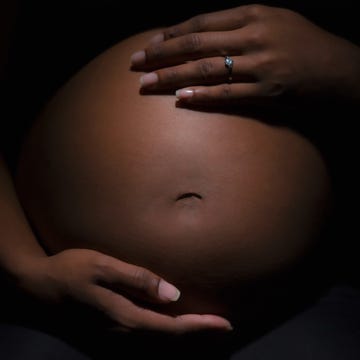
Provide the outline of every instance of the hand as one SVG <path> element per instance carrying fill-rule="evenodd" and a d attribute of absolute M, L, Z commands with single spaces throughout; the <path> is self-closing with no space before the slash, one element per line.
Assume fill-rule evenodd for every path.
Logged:
<path fill-rule="evenodd" d="M 31 265 L 30 272 L 28 267 L 27 275 L 23 280 L 21 285 L 24 290 L 39 298 L 52 302 L 58 302 L 67 297 L 96 309 L 118 324 L 117 329 L 125 331 L 156 331 L 176 334 L 204 330 L 230 330 L 231 326 L 228 321 L 218 316 L 190 314 L 174 317 L 155 312 L 137 305 L 128 298 L 127 294 L 138 300 L 156 303 L 168 303 L 179 298 L 180 292 L 172 285 L 146 269 L 126 263 L 96 251 L 84 249 L 70 249 L 49 257 L 37 259 L 36 263 Z"/>
<path fill-rule="evenodd" d="M 143 91 L 166 90 L 176 90 L 177 97 L 182 101 L 197 104 L 217 104 L 238 103 L 242 100 L 308 99 L 353 97 L 360 98 L 360 51 L 357 46 L 320 28 L 299 14 L 287 9 L 256 5 L 247 5 L 228 10 L 200 15 L 175 26 L 166 29 L 154 37 L 147 48 L 133 54 L 131 58 L 132 69 L 144 71 L 157 70 L 142 76 L 140 80 Z M 225 56 L 230 56 L 233 61 L 232 74 L 224 65 Z"/>

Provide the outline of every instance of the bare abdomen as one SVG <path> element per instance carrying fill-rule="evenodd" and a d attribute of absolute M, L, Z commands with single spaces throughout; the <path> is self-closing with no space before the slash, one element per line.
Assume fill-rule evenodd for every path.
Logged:
<path fill-rule="evenodd" d="M 128 262 L 147 267 L 180 287 L 183 295 L 176 312 L 209 312 L 228 313 L 227 303 L 236 285 L 286 267 L 302 255 L 319 231 L 328 198 L 328 180 L 325 167 L 317 150 L 301 136 L 287 129 L 275 128 L 252 119 L 232 115 L 198 112 L 175 107 L 173 96 L 139 96 L 137 75 L 127 70 L 127 60 L 132 52 L 143 46 L 144 37 L 140 35 L 116 46 L 88 65 L 60 91 L 34 125 L 24 145 L 18 168 L 17 184 L 20 197 L 29 218 L 46 249 L 52 253 L 71 247 L 92 248 L 109 254 Z"/>

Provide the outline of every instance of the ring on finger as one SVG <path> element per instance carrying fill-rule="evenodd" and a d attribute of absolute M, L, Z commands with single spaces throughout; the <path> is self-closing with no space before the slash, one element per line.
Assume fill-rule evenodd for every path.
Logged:
<path fill-rule="evenodd" d="M 230 56 L 225 56 L 224 63 L 226 70 L 227 68 L 228 74 L 228 82 L 231 83 L 232 81 L 232 74 L 234 61 L 233 60 Z"/>

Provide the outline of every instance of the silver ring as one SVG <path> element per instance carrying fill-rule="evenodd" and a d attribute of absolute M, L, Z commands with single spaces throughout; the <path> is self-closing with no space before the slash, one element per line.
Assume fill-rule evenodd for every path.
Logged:
<path fill-rule="evenodd" d="M 224 64 L 228 71 L 228 82 L 231 83 L 232 79 L 232 74 L 233 66 L 234 62 L 232 58 L 228 56 L 225 56 Z"/>

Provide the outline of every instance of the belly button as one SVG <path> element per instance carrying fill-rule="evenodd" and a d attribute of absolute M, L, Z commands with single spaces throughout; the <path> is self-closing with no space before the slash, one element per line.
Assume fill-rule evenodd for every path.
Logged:
<path fill-rule="evenodd" d="M 185 200 L 191 200 L 200 199 L 204 198 L 199 194 L 194 192 L 186 192 L 188 193 L 183 193 L 178 196 L 177 195 L 176 201 Z"/>

